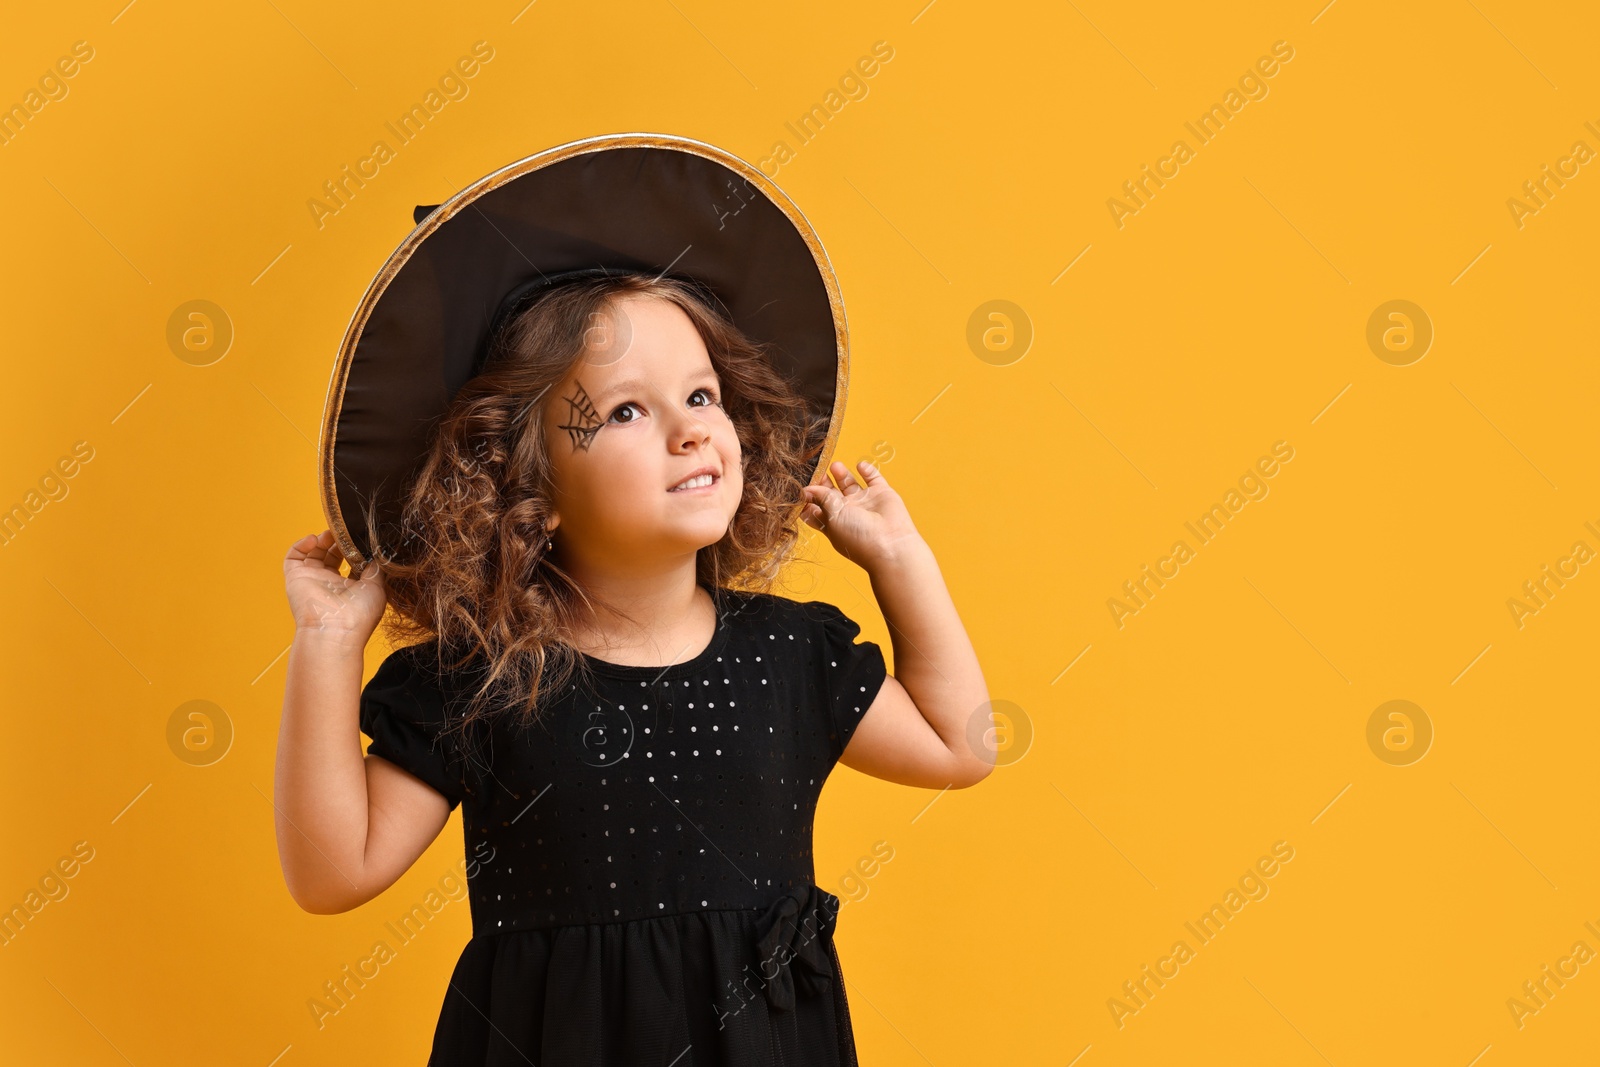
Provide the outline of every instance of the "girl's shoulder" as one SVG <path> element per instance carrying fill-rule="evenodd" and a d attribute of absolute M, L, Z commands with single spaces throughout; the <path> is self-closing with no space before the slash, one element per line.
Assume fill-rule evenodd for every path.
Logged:
<path fill-rule="evenodd" d="M 819 648 L 853 644 L 861 631 L 858 622 L 832 603 L 820 600 L 801 601 L 780 594 L 750 591 L 730 593 L 725 603 L 723 621 L 737 631 L 757 635 L 758 640 L 804 641 Z"/>
<path fill-rule="evenodd" d="M 721 590 L 729 616 L 742 616 L 750 621 L 780 620 L 796 624 L 814 624 L 847 616 L 836 606 L 823 600 L 801 600 L 772 592 Z"/>
<path fill-rule="evenodd" d="M 861 719 L 872 705 L 888 676 L 888 665 L 881 646 L 871 640 L 858 640 L 861 630 L 858 622 L 832 603 L 820 600 L 800 601 L 773 593 L 740 594 L 735 610 L 729 612 L 734 627 L 740 627 L 737 645 L 755 653 L 744 665 L 749 670 L 792 680 L 815 698 L 806 705 L 820 710 L 832 760 L 837 762 Z"/>
<path fill-rule="evenodd" d="M 408 645 L 396 646 L 379 668 L 381 674 L 404 674 L 412 686 L 426 686 L 437 690 L 450 699 L 456 698 L 465 686 L 483 675 L 484 664 L 481 653 L 462 654 L 442 647 L 437 637 Z"/>

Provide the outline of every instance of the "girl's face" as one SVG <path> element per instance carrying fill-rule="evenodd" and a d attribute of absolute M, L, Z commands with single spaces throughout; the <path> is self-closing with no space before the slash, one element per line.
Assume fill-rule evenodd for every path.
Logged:
<path fill-rule="evenodd" d="M 703 342 L 691 319 L 674 302 L 631 293 L 613 300 L 587 332 L 585 353 L 543 404 L 545 443 L 553 468 L 556 520 L 563 565 L 580 573 L 586 569 L 622 574 L 651 572 L 722 539 L 742 499 L 741 448 L 733 425 L 722 408 L 720 385 Z M 710 473 L 678 488 L 703 470 Z"/>

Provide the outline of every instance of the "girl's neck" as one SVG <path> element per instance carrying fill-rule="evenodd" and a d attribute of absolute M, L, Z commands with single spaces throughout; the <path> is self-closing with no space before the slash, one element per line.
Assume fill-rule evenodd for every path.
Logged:
<path fill-rule="evenodd" d="M 696 579 L 685 594 L 674 588 L 633 587 L 611 588 L 598 593 L 590 589 L 591 599 L 606 601 L 616 612 L 597 604 L 592 615 L 577 626 L 572 643 L 579 652 L 620 666 L 665 666 L 690 660 L 710 645 L 718 622 L 715 599 Z"/>

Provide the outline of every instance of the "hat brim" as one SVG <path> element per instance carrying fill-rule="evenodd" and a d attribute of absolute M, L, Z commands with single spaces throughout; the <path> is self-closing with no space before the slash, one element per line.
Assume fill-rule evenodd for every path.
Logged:
<path fill-rule="evenodd" d="M 539 152 L 482 177 L 427 214 L 384 263 L 350 319 L 328 387 L 320 440 L 320 486 L 327 521 L 347 559 L 358 569 L 372 554 L 361 517 L 368 499 L 376 499 L 381 530 L 398 521 L 403 487 L 422 461 L 433 424 L 479 367 L 493 317 L 503 296 L 530 278 L 597 265 L 690 276 L 710 288 L 745 335 L 772 346 L 774 365 L 828 425 L 811 481 L 816 481 L 831 456 L 843 415 L 848 379 L 848 332 L 837 280 L 815 230 L 787 196 L 760 170 L 710 144 L 674 135 L 630 133 L 591 137 Z"/>

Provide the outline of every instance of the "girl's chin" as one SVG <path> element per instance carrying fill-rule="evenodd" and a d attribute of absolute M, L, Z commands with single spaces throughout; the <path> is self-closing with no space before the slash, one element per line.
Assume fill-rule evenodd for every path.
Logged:
<path fill-rule="evenodd" d="M 713 544 L 722 539 L 732 521 L 733 515 L 714 514 L 708 512 L 685 521 L 667 521 L 658 526 L 653 540 L 663 545 L 683 545 L 692 548 L 704 547 Z"/>

